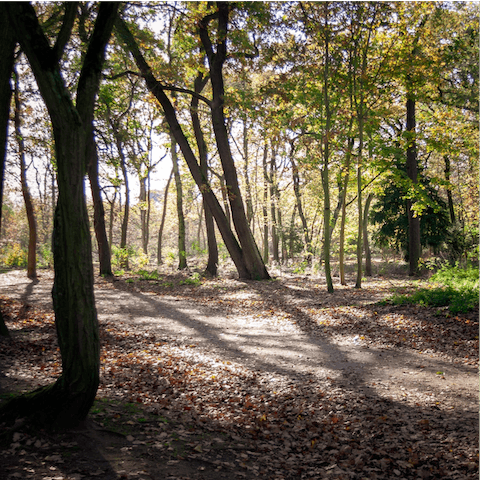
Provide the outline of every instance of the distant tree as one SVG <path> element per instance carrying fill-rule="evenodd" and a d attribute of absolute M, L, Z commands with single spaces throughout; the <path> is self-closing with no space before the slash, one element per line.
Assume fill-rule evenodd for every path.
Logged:
<path fill-rule="evenodd" d="M 404 258 L 408 261 L 410 253 L 409 232 L 409 225 L 407 213 L 409 206 L 407 202 L 409 183 L 405 167 L 398 164 L 385 179 L 383 191 L 377 198 L 371 209 L 370 216 L 372 223 L 380 226 L 374 237 L 377 244 L 390 247 L 404 254 Z M 447 239 L 449 224 L 449 213 L 447 204 L 440 196 L 429 178 L 420 173 L 418 182 L 424 193 L 422 199 L 423 206 L 422 213 L 419 218 L 420 232 L 420 241 L 422 246 L 429 246 L 437 252 Z"/>

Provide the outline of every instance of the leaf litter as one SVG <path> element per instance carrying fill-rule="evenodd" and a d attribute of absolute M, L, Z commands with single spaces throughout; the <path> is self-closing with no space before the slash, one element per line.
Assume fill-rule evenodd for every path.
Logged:
<path fill-rule="evenodd" d="M 270 282 L 242 282 L 231 279 L 203 280 L 199 286 L 186 283 L 180 274 L 156 282 L 134 279 L 96 280 L 102 346 L 101 384 L 90 416 L 93 426 L 87 431 L 54 436 L 25 427 L 16 432 L 1 454 L 7 478 L 64 478 L 137 478 L 206 479 L 235 478 L 302 479 L 478 478 L 478 389 L 466 388 L 463 379 L 476 377 L 478 358 L 478 312 L 456 316 L 427 307 L 379 305 L 391 290 L 392 281 L 373 280 L 360 291 L 340 287 L 333 296 L 311 278 L 287 277 Z M 52 312 L 45 297 L 17 300 L 11 284 L 8 297 L 2 297 L 2 308 L 13 339 L 2 342 L 0 358 L 3 366 L 2 393 L 51 383 L 61 371 Z M 172 305 L 181 305 L 195 322 L 212 322 L 218 330 L 185 328 L 185 312 L 178 307 L 175 317 Z M 288 343 L 298 332 L 311 343 L 290 356 L 283 350 L 297 344 Z M 145 303 L 135 305 L 134 299 L 163 302 L 164 309 L 145 317 Z M 266 340 L 278 343 L 274 349 L 261 343 L 266 341 L 258 332 L 276 332 Z M 109 294 L 126 302 L 114 312 Z M 319 346 L 326 349 L 336 361 L 317 355 Z M 230 348 L 235 341 L 241 344 L 237 349 Z M 396 289 L 407 282 L 397 280 Z"/>

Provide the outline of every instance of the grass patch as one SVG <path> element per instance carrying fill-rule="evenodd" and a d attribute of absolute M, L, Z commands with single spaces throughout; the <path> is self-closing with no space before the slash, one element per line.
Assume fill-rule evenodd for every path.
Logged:
<path fill-rule="evenodd" d="M 406 295 L 395 295 L 385 302 L 397 305 L 408 304 L 413 304 L 425 306 L 444 307 L 448 307 L 451 313 L 465 313 L 478 307 L 479 303 L 479 267 L 471 265 L 466 267 L 456 266 L 445 266 L 439 269 L 429 280 L 430 285 L 424 288 L 419 289 L 412 294 Z"/>

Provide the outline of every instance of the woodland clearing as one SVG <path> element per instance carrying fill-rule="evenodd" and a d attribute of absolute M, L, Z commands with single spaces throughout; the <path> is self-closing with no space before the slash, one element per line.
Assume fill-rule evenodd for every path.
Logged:
<path fill-rule="evenodd" d="M 418 282 L 402 276 L 379 276 L 366 280 L 362 289 L 336 286 L 334 294 L 328 294 L 321 277 L 284 273 L 271 281 L 242 281 L 232 278 L 205 279 L 183 273 L 164 273 L 153 276 L 130 274 L 109 279 L 97 277 L 95 293 L 102 341 L 101 384 L 85 429 L 56 435 L 22 425 L 2 445 L 0 479 L 192 479 L 254 478 L 277 479 L 426 479 L 431 478 L 478 479 L 478 311 L 455 315 L 444 309 L 407 305 L 399 306 L 380 302 L 394 293 L 407 293 L 418 287 Z M 1 341 L 0 393 L 2 397 L 52 382 L 61 371 L 51 301 L 52 271 L 42 270 L 38 282 L 28 281 L 24 271 L 14 270 L 0 275 L 2 309 L 12 337 Z"/>

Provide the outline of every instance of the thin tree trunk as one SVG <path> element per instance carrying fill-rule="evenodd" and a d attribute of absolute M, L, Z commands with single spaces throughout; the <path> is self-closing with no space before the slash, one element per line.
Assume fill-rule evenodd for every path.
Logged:
<path fill-rule="evenodd" d="M 217 241 L 216 241 L 214 220 L 205 198 L 202 195 L 202 201 L 204 213 L 207 236 L 208 256 L 207 265 L 204 271 L 213 277 L 216 277 L 218 272 L 218 264 L 219 258 Z M 200 169 L 202 174 L 208 181 L 209 177 L 208 166 L 208 156 L 207 147 L 200 121 L 198 108 L 199 102 L 198 97 L 192 97 L 190 110 L 191 114 L 192 124 L 199 154 L 200 164 Z M 194 89 L 196 93 L 200 94 L 208 81 L 208 77 L 203 77 L 203 73 L 199 73 L 194 82 Z"/>
<path fill-rule="evenodd" d="M 268 191 L 269 193 L 268 184 L 269 184 L 267 167 L 268 149 L 266 141 L 264 147 L 263 162 L 262 164 L 263 168 L 263 203 L 262 207 L 263 215 L 263 258 L 265 263 L 268 263 L 269 259 L 269 232 L 268 209 L 267 207 L 268 203 Z"/>
<path fill-rule="evenodd" d="M 373 194 L 369 194 L 365 202 L 363 218 L 363 240 L 365 256 L 365 274 L 368 278 L 372 276 L 372 270 L 371 253 L 368 235 L 368 215 L 372 199 L 373 199 Z"/>
<path fill-rule="evenodd" d="M 279 263 L 279 242 L 278 225 L 276 211 L 277 203 L 276 180 L 276 152 L 272 146 L 272 155 L 270 161 L 270 176 L 268 177 L 270 185 L 271 214 L 271 228 L 272 248 L 273 260 Z"/>
<path fill-rule="evenodd" d="M 415 137 L 416 133 L 415 100 L 413 94 L 409 94 L 406 106 L 407 114 L 406 125 L 406 129 L 409 135 L 409 139 L 407 149 L 407 174 L 409 178 L 414 186 L 418 183 L 418 173 L 417 158 L 416 141 Z M 409 275 L 412 276 L 418 274 L 418 264 L 421 252 L 420 239 L 420 219 L 413 210 L 413 203 L 411 199 L 407 199 L 407 208 L 409 232 L 409 249 L 408 253 L 409 259 Z"/>
<path fill-rule="evenodd" d="M 444 155 L 445 168 L 444 171 L 445 175 L 445 179 L 447 183 L 446 189 L 447 193 L 447 198 L 450 217 L 450 221 L 452 225 L 456 223 L 456 219 L 452 194 L 451 183 L 450 184 L 451 166 L 450 159 L 448 155 Z"/>
<path fill-rule="evenodd" d="M 297 166 L 294 160 L 293 155 L 293 144 L 292 147 L 292 153 L 290 159 L 292 167 L 292 171 L 293 187 L 296 201 L 296 205 L 298 212 L 302 225 L 302 230 L 304 242 L 305 258 L 307 264 L 311 265 L 313 256 L 312 246 L 312 242 L 309 234 L 308 227 L 305 215 L 303 209 L 301 194 L 300 189 L 300 179 Z"/>
<path fill-rule="evenodd" d="M 179 260 L 178 269 L 182 270 L 187 268 L 186 251 L 186 236 L 185 219 L 183 211 L 183 194 L 181 178 L 178 165 L 178 157 L 176 149 L 177 145 L 175 138 L 172 134 L 170 134 L 171 144 L 171 154 L 176 190 L 176 203 L 178 223 L 178 250 Z"/>
<path fill-rule="evenodd" d="M 345 164 L 345 175 L 342 188 L 342 209 L 341 222 L 339 244 L 339 261 L 340 279 L 341 285 L 346 285 L 345 270 L 345 257 L 344 253 L 345 239 L 346 208 L 347 191 L 348 187 L 350 173 L 350 169 L 351 155 L 354 143 L 354 139 L 350 137 L 348 141 L 348 145 L 347 150 Z"/>
<path fill-rule="evenodd" d="M 173 169 L 170 174 L 165 188 L 163 205 L 161 221 L 158 234 L 157 260 L 158 265 L 163 265 L 162 252 L 162 245 L 163 233 L 166 215 L 167 209 L 168 193 L 170 184 L 174 174 Z"/>
<path fill-rule="evenodd" d="M 330 142 L 329 142 L 331 123 L 331 117 L 329 91 L 329 68 L 330 64 L 329 51 L 329 46 L 328 19 L 329 15 L 328 10 L 328 4 L 324 4 L 325 14 L 325 56 L 324 79 L 324 100 L 326 120 L 325 139 L 323 150 L 324 158 L 324 163 L 322 171 L 322 181 L 324 193 L 324 247 L 323 251 L 324 255 L 324 264 L 327 287 L 328 292 L 332 293 L 334 290 L 331 274 L 330 257 L 330 218 L 331 214 L 330 209 L 329 170 Z"/>
<path fill-rule="evenodd" d="M 14 67 L 15 79 L 15 85 L 14 98 L 15 102 L 14 123 L 20 163 L 21 181 L 22 196 L 24 200 L 29 228 L 29 239 L 27 265 L 27 277 L 30 279 L 37 279 L 36 268 L 37 226 L 35 217 L 35 213 L 32 198 L 28 184 L 26 175 L 25 146 L 21 128 L 21 104 L 19 90 L 19 84 L 18 73 Z"/>
<path fill-rule="evenodd" d="M 360 108 L 360 112 L 358 116 L 359 142 L 357 166 L 357 201 L 358 219 L 357 242 L 356 254 L 357 258 L 357 272 L 355 288 L 361 288 L 362 284 L 362 264 L 363 242 L 362 238 L 363 230 L 363 218 L 362 195 L 362 166 L 363 144 L 363 128 L 364 124 L 363 115 L 363 101 Z"/>
<path fill-rule="evenodd" d="M 107 236 L 105 221 L 105 212 L 99 184 L 98 173 L 98 156 L 92 128 L 91 135 L 89 139 L 89 148 L 90 150 L 88 166 L 88 175 L 90 183 L 92 196 L 94 207 L 94 229 L 98 247 L 99 265 L 99 275 L 112 276 L 111 257 L 110 247 Z"/>

